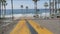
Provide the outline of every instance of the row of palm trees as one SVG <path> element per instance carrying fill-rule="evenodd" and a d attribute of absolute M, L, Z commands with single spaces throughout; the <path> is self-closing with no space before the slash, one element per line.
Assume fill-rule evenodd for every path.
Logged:
<path fill-rule="evenodd" d="M 37 2 L 41 0 L 33 0 L 34 2 L 34 7 L 36 11 L 36 13 L 35 17 L 39 17 L 38 14 L 37 3 Z M 48 3 L 46 1 L 44 4 L 45 10 L 47 9 L 48 5 Z M 46 16 L 46 11 L 45 12 L 45 18 Z"/>
<path fill-rule="evenodd" d="M 0 4 L 1 7 L 0 8 L 2 7 L 2 10 L 0 9 L 1 11 L 0 12 L 3 12 L 1 13 L 3 18 L 5 17 L 6 11 L 6 4 L 7 6 L 6 0 L 0 0 L 1 6 Z"/>
<path fill-rule="evenodd" d="M 23 11 L 23 5 L 20 6 L 22 11 Z M 25 7 L 26 9 L 27 12 L 29 7 L 28 6 Z"/>
<path fill-rule="evenodd" d="M 4 18 L 6 11 L 6 4 L 7 6 L 6 0 L 1 0 L 2 4 L 2 8 L 3 16 Z M 34 1 L 34 6 L 36 13 L 37 16 L 37 2 L 41 0 L 31 0 Z M 13 18 L 13 0 L 11 0 L 11 4 L 12 12 L 12 20 Z M 44 6 L 47 7 L 48 5 L 48 3 L 46 1 Z M 21 8 L 23 8 L 23 5 L 21 5 Z M 3 8 L 4 6 L 4 10 L 3 12 Z M 25 7 L 28 8 L 28 6 Z"/>
<path fill-rule="evenodd" d="M 38 16 L 37 7 L 37 2 L 41 0 L 31 0 L 34 1 L 34 7 L 36 14 L 35 13 L 34 17 L 40 17 Z"/>
<path fill-rule="evenodd" d="M 7 6 L 6 0 L 1 0 L 2 6 L 3 18 L 5 16 L 6 10 L 6 4 Z M 34 6 L 36 13 L 37 16 L 37 2 L 40 0 L 33 0 L 34 2 Z M 13 0 L 11 0 L 11 4 L 12 12 L 12 19 L 13 17 Z M 46 9 L 47 6 L 48 8 L 48 3 L 46 1 L 44 5 Z M 23 5 L 21 5 L 21 8 L 23 8 Z M 28 6 L 25 7 L 28 9 Z M 4 7 L 4 12 L 3 10 Z"/>
<path fill-rule="evenodd" d="M 6 4 L 7 6 L 6 0 L 2 0 L 1 3 L 2 3 L 2 7 L 3 17 L 5 16 L 6 12 Z M 34 2 L 34 7 L 36 12 L 36 16 L 38 14 L 37 11 L 37 2 L 40 0 L 33 0 Z M 13 18 L 13 0 L 11 0 L 11 4 L 12 12 L 12 20 Z M 44 4 L 45 9 L 48 7 L 48 3 L 46 1 Z M 23 8 L 23 5 L 21 5 L 21 8 Z M 3 8 L 4 6 L 4 10 L 3 12 Z M 25 7 L 28 8 L 28 6 Z M 45 11 L 45 12 L 46 12 L 47 11 Z"/>
<path fill-rule="evenodd" d="M 59 2 L 58 0 L 49 0 L 50 6 L 50 14 L 51 18 L 55 18 L 53 17 L 57 16 L 57 11 L 59 11 L 60 13 Z"/>
<path fill-rule="evenodd" d="M 6 8 L 7 4 L 6 0 L 0 0 L 1 5 L 0 5 L 2 8 L 1 12 L 2 16 L 2 18 L 5 18 L 6 12 Z M 13 0 L 11 0 L 11 4 L 12 12 L 12 19 L 13 17 Z"/>

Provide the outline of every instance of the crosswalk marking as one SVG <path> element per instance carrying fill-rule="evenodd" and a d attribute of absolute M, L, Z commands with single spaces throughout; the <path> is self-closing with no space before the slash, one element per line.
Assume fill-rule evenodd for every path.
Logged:
<path fill-rule="evenodd" d="M 20 20 L 16 26 L 10 33 L 11 34 L 31 34 L 26 24 L 26 21 L 24 20 Z"/>
<path fill-rule="evenodd" d="M 27 20 L 31 25 L 38 33 L 39 34 L 54 34 L 52 32 L 43 27 L 39 25 L 35 22 L 31 20 Z"/>

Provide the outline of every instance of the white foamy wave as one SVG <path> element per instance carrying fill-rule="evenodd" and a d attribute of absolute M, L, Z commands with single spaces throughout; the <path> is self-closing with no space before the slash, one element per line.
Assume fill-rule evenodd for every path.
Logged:
<path fill-rule="evenodd" d="M 14 14 L 13 16 L 15 17 L 32 17 L 36 14 Z M 44 14 L 46 13 L 41 13 L 43 14 L 38 14 L 39 16 L 40 18 L 40 16 L 45 17 L 45 16 L 48 17 L 51 15 L 48 13 Z M 13 17 L 11 16 L 13 15 L 7 15 L 4 17 Z"/>
<path fill-rule="evenodd" d="M 31 17 L 35 14 L 14 14 L 13 16 L 15 17 L 26 17 L 31 16 Z M 13 15 L 5 15 L 5 17 L 13 17 L 11 16 Z"/>
<path fill-rule="evenodd" d="M 15 17 L 21 17 L 23 15 L 21 14 L 14 14 L 13 16 Z M 11 16 L 13 15 L 5 15 L 5 17 L 13 17 Z"/>
<path fill-rule="evenodd" d="M 42 13 L 41 16 L 44 16 L 49 17 L 51 15 L 48 13 Z"/>

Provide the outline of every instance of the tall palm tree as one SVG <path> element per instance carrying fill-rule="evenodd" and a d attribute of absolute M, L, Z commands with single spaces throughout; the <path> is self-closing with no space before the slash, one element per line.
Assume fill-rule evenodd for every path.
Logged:
<path fill-rule="evenodd" d="M 46 17 L 46 10 L 48 6 L 48 3 L 46 2 L 44 3 L 45 11 L 45 19 Z"/>
<path fill-rule="evenodd" d="M 28 6 L 26 6 L 26 12 L 28 12 Z"/>
<path fill-rule="evenodd" d="M 33 0 L 34 2 L 34 7 L 36 11 L 36 17 L 37 15 L 37 2 L 40 0 Z"/>
<path fill-rule="evenodd" d="M 59 4 L 60 4 L 59 0 L 56 2 L 58 2 L 58 10 L 60 13 L 59 9 L 60 9 L 59 7 L 60 5 Z"/>
<path fill-rule="evenodd" d="M 58 10 L 59 17 L 60 19 L 60 7 L 59 3 L 60 5 L 60 0 L 58 0 L 57 3 L 58 7 L 57 12 Z M 57 17 L 58 17 L 58 16 L 57 15 Z"/>
<path fill-rule="evenodd" d="M 3 6 L 3 0 L 1 1 L 2 5 L 2 17 L 4 17 Z"/>
<path fill-rule="evenodd" d="M 58 10 L 60 15 L 60 8 Z"/>
<path fill-rule="evenodd" d="M 21 5 L 21 9 L 23 13 L 23 5 Z"/>
<path fill-rule="evenodd" d="M 1 17 L 1 0 L 0 1 L 0 19 Z"/>
<path fill-rule="evenodd" d="M 3 4 L 4 4 L 4 15 L 6 15 L 6 7 L 7 5 L 6 0 L 5 0 Z"/>
<path fill-rule="evenodd" d="M 54 12 L 54 2 L 51 2 L 51 17 L 55 15 L 53 14 Z"/>
<path fill-rule="evenodd" d="M 5 12 L 3 8 L 4 8 L 6 1 L 7 0 L 2 0 L 2 15 L 4 19 L 5 15 Z"/>
<path fill-rule="evenodd" d="M 28 6 L 26 6 L 26 9 L 28 9 Z"/>
<path fill-rule="evenodd" d="M 13 0 L 11 0 L 11 4 L 12 12 L 12 21 L 14 19 L 13 12 Z"/>
<path fill-rule="evenodd" d="M 56 8 L 55 13 L 57 13 L 57 0 L 55 0 L 55 10 Z"/>
<path fill-rule="evenodd" d="M 51 19 L 51 0 L 49 0 L 49 5 L 50 17 Z"/>
<path fill-rule="evenodd" d="M 21 5 L 21 8 L 23 8 L 23 5 Z"/>

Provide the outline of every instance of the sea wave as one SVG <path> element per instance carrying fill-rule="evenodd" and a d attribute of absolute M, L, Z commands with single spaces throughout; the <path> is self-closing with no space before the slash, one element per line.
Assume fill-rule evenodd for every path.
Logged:
<path fill-rule="evenodd" d="M 13 17 L 32 17 L 37 14 L 13 14 Z M 40 18 L 40 16 L 45 17 L 45 16 L 48 17 L 51 15 L 48 13 L 41 13 L 43 14 L 38 14 L 39 16 Z M 12 17 L 12 15 L 5 15 L 5 17 Z"/>
<path fill-rule="evenodd" d="M 14 14 L 13 16 L 15 17 L 33 17 L 34 14 Z M 5 17 L 13 17 L 11 16 L 13 15 L 5 15 Z"/>

